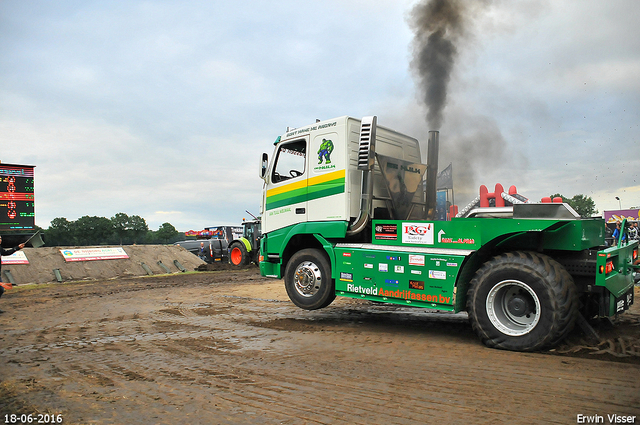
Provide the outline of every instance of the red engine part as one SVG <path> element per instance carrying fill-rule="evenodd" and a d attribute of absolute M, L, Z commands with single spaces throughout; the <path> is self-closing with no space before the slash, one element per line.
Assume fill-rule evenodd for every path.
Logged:
<path fill-rule="evenodd" d="M 504 200 L 501 195 L 504 191 L 503 187 L 499 182 L 495 186 L 495 190 L 493 193 L 489 193 L 487 188 L 484 184 L 480 186 L 480 207 L 490 207 L 490 199 L 495 199 L 495 207 L 504 207 L 505 205 Z M 515 185 L 511 187 L 515 190 Z"/>
<path fill-rule="evenodd" d="M 550 197 L 545 197 L 541 198 L 541 200 L 542 203 L 563 203 L 563 201 L 561 197 L 554 197 L 553 199 Z"/>
<path fill-rule="evenodd" d="M 456 217 L 458 213 L 458 206 L 456 205 L 451 205 L 449 211 L 449 221 L 452 217 Z"/>

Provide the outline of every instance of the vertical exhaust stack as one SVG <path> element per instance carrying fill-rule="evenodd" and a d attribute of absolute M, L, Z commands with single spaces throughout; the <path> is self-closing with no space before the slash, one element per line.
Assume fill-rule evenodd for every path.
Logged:
<path fill-rule="evenodd" d="M 439 143 L 439 131 L 429 131 L 429 136 L 427 150 L 427 167 L 425 191 L 426 204 L 425 215 L 425 220 L 435 220 L 436 216 L 436 199 L 437 183 L 438 165 Z"/>

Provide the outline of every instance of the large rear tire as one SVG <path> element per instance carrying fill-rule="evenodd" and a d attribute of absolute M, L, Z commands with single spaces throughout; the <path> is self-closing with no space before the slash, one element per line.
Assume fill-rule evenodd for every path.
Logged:
<path fill-rule="evenodd" d="M 249 261 L 249 256 L 245 246 L 242 242 L 235 241 L 237 242 L 233 242 L 229 248 L 229 260 L 232 265 L 238 267 L 242 267 L 248 264 L 250 260 Z"/>
<path fill-rule="evenodd" d="M 291 301 L 298 307 L 308 310 L 313 310 L 322 308 L 328 306 L 335 298 L 335 283 L 331 277 L 330 262 L 323 251 L 316 249 L 305 249 L 294 254 L 287 264 L 284 277 L 286 290 Z"/>
<path fill-rule="evenodd" d="M 543 254 L 519 251 L 498 255 L 483 265 L 472 279 L 467 299 L 467 308 L 472 327 L 487 347 L 519 351 L 535 351 L 558 344 L 573 328 L 577 314 L 578 301 L 573 280 L 569 274 L 558 262 Z"/>

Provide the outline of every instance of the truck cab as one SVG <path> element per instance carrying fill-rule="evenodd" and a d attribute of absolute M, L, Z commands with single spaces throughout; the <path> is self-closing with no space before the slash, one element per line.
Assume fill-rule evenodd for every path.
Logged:
<path fill-rule="evenodd" d="M 290 243 L 293 236 L 322 245 L 322 239 L 354 238 L 353 225 L 366 226 L 374 215 L 374 210 L 378 209 L 382 217 L 388 217 L 386 204 L 394 201 L 382 176 L 383 172 L 406 176 L 405 181 L 392 187 L 393 192 L 403 196 L 418 205 L 424 203 L 422 192 L 418 191 L 426 166 L 420 163 L 420 148 L 417 140 L 387 128 L 376 125 L 375 117 L 360 119 L 345 116 L 290 130 L 276 139 L 276 145 L 270 163 L 267 154 L 262 154 L 261 177 L 264 181 L 264 195 L 262 201 L 262 233 L 270 236 L 264 240 L 263 255 L 267 260 L 260 266 L 266 269 L 265 274 L 281 277 L 286 258 L 281 258 L 282 248 Z M 362 184 L 370 184 L 372 194 L 367 207 L 369 211 L 363 212 Z M 374 155 L 391 161 L 385 171 L 376 165 Z M 363 177 L 361 162 L 371 168 L 368 180 Z M 365 158 L 361 157 L 362 145 L 375 146 L 375 151 L 367 149 Z M 413 173 L 404 172 L 413 169 Z M 416 212 L 423 207 L 416 207 Z"/>

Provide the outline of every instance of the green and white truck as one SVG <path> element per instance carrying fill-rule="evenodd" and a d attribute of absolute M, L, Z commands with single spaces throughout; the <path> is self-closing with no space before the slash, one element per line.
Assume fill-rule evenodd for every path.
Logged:
<path fill-rule="evenodd" d="M 552 347 L 564 339 L 579 318 L 610 317 L 627 310 L 634 300 L 633 287 L 634 262 L 638 256 L 638 242 L 604 247 L 605 221 L 599 218 L 582 218 L 565 203 L 523 203 L 512 197 L 509 206 L 473 208 L 448 221 L 434 220 L 439 132 L 429 132 L 428 159 L 423 161 L 419 143 L 416 139 L 377 125 L 376 117 L 353 118 L 345 116 L 286 131 L 276 142 L 272 159 L 262 153 L 259 175 L 264 181 L 262 204 L 262 237 L 260 241 L 260 269 L 263 276 L 283 278 L 290 300 L 301 308 L 311 310 L 326 307 L 338 296 L 454 312 L 467 311 L 473 329 L 487 346 L 518 351 L 529 351 Z"/>

